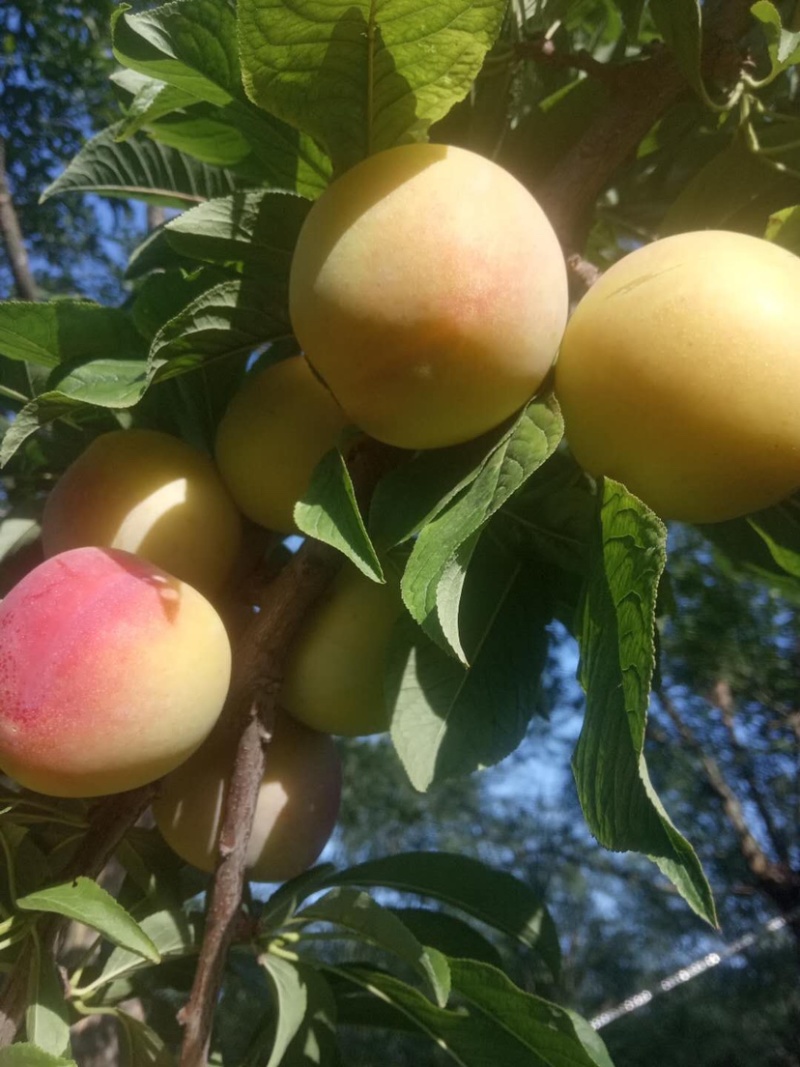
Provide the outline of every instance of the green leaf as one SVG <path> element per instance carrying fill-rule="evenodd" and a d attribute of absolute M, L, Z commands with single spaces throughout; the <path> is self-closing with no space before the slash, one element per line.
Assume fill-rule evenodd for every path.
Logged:
<path fill-rule="evenodd" d="M 596 524 L 593 565 L 586 589 L 580 633 L 581 657 L 580 680 L 587 694 L 585 719 L 572 764 L 582 808 L 590 829 L 604 847 L 617 850 L 635 850 L 650 855 L 692 908 L 713 925 L 716 921 L 713 898 L 701 866 L 691 846 L 673 826 L 650 783 L 643 752 L 647 709 L 655 660 L 654 629 L 657 590 L 665 562 L 666 529 L 661 521 L 618 483 L 606 479 Z"/>
<path fill-rule="evenodd" d="M 105 357 L 112 352 L 128 357 L 141 353 L 141 341 L 129 316 L 120 309 L 102 307 L 87 301 L 65 299 L 41 303 L 6 301 L 0 302 L 0 355 L 51 369 L 64 361 Z"/>
<path fill-rule="evenodd" d="M 216 104 L 225 104 L 235 96 L 242 95 L 240 70 L 236 44 L 236 24 L 234 10 L 227 0 L 176 0 L 157 8 L 137 14 L 131 14 L 129 5 L 122 5 L 112 17 L 114 55 L 121 63 L 141 73 L 158 79 L 195 97 Z"/>
<path fill-rule="evenodd" d="M 466 999 L 471 1008 L 499 1025 L 506 1034 L 514 1038 L 532 1057 L 530 1062 L 520 1058 L 518 1062 L 540 1063 L 549 1067 L 597 1067 L 604 1063 L 610 1063 L 602 1041 L 593 1034 L 590 1043 L 592 1049 L 586 1047 L 574 1024 L 572 1014 L 554 1004 L 519 989 L 503 973 L 488 965 L 470 960 L 451 960 L 454 988 Z M 601 1058 L 597 1058 L 594 1051 L 599 1046 Z M 498 1062 L 510 1062 L 504 1058 Z"/>
<path fill-rule="evenodd" d="M 706 90 L 701 71 L 702 45 L 702 12 L 700 0 L 650 0 L 650 11 L 658 29 L 662 35 L 667 46 L 674 55 L 680 69 L 687 81 L 707 105 L 715 107 Z"/>
<path fill-rule="evenodd" d="M 310 207 L 308 200 L 289 193 L 261 190 L 237 191 L 229 196 L 213 200 L 185 212 L 166 224 L 166 236 L 171 246 L 182 255 L 195 259 L 218 263 L 240 262 L 266 273 L 267 277 L 281 278 L 287 285 L 292 256 L 299 232 Z"/>
<path fill-rule="evenodd" d="M 463 652 L 452 639 L 454 625 L 443 628 L 451 634 L 451 640 L 446 639 L 440 620 L 442 604 L 437 595 L 439 585 L 458 551 L 552 454 L 563 436 L 563 422 L 555 399 L 531 402 L 485 461 L 478 475 L 464 493 L 422 529 L 416 541 L 402 580 L 403 599 L 410 613 L 431 638 L 463 659 Z M 457 611 L 458 599 L 449 603 L 450 614 Z"/>
<path fill-rule="evenodd" d="M 117 123 L 103 131 L 89 141 L 61 174 L 42 194 L 41 200 L 66 193 L 97 193 L 105 196 L 138 199 L 151 203 L 181 208 L 231 193 L 235 183 L 235 177 L 226 170 L 199 162 L 170 147 L 156 143 L 140 133 L 121 143 L 117 139 L 123 124 Z"/>
<path fill-rule="evenodd" d="M 538 572 L 490 540 L 480 545 L 467 575 L 460 619 L 470 663 L 467 667 L 433 644 L 407 617 L 400 621 L 390 643 L 385 684 L 388 706 L 392 711 L 391 738 L 412 784 L 421 791 L 446 778 L 466 774 L 495 763 L 512 752 L 521 742 L 538 700 L 541 674 L 547 654 L 548 595 Z"/>
<path fill-rule="evenodd" d="M 268 939 L 294 915 L 299 907 L 306 898 L 321 888 L 335 869 L 332 864 L 320 864 L 285 883 L 273 892 L 266 903 L 259 921 L 259 931 Z"/>
<path fill-rule="evenodd" d="M 557 1006 L 519 990 L 503 975 L 486 966 L 468 961 L 452 960 L 451 964 L 465 990 L 458 989 L 468 1001 L 456 1011 L 439 1008 L 428 1001 L 415 989 L 389 975 L 360 966 L 345 966 L 334 969 L 336 976 L 365 990 L 434 1041 L 447 1059 L 463 1067 L 580 1067 L 598 1067 L 578 1039 L 568 1014 Z M 486 989 L 481 988 L 481 980 L 486 981 Z"/>
<path fill-rule="evenodd" d="M 62 986 L 57 974 L 53 960 L 49 955 L 42 955 L 37 944 L 36 951 L 32 954 L 28 979 L 28 1003 L 25 1016 L 26 1037 L 38 1047 L 55 1056 L 60 1056 L 69 1051 L 70 1046 L 68 1010 Z"/>
<path fill-rule="evenodd" d="M 284 1053 L 298 1032 L 305 1018 L 308 1004 L 306 988 L 298 969 L 290 962 L 268 954 L 262 957 L 262 963 L 270 980 L 276 1001 L 277 1017 L 274 1040 L 271 1053 L 266 1067 L 276 1067 L 283 1062 Z"/>
<path fill-rule="evenodd" d="M 287 1048 L 281 1061 L 281 1067 L 320 1067 L 324 1065 L 331 1067 L 340 1064 L 336 1036 L 337 1011 L 335 999 L 327 981 L 317 968 L 298 961 L 294 964 L 305 990 L 307 1004 L 305 1016 L 297 1032 Z"/>
<path fill-rule="evenodd" d="M 23 407 L 4 435 L 0 449 L 0 466 L 4 465 L 33 433 L 60 418 L 76 415 L 92 407 L 119 409 L 131 407 L 140 400 L 151 380 L 145 360 L 115 359 L 105 358 L 80 363 L 68 364 L 56 368 L 57 374 L 50 377 L 56 388 L 45 391 Z"/>
<path fill-rule="evenodd" d="M 758 0 L 750 9 L 753 16 L 761 22 L 767 39 L 771 66 L 770 80 L 800 61 L 800 32 L 787 31 L 783 26 L 780 13 L 774 4 L 768 0 Z"/>
<path fill-rule="evenodd" d="M 306 921 L 331 923 L 355 932 L 364 941 L 392 954 L 410 966 L 430 987 L 439 1005 L 444 1006 L 448 1001 L 450 989 L 450 976 L 446 961 L 440 952 L 424 947 L 395 914 L 381 906 L 366 893 L 343 886 L 334 889 L 299 913 L 298 918 Z"/>
<path fill-rule="evenodd" d="M 92 927 L 113 943 L 134 952 L 155 963 L 160 962 L 160 956 L 156 947 L 140 926 L 114 898 L 94 881 L 80 876 L 74 881 L 35 892 L 17 900 L 17 908 L 28 911 L 54 913 Z"/>
<path fill-rule="evenodd" d="M 299 529 L 306 534 L 335 547 L 349 559 L 370 579 L 383 583 L 384 576 L 380 561 L 370 540 L 360 512 L 351 478 L 344 457 L 338 449 L 331 449 L 316 466 L 309 485 L 302 499 L 294 507 L 294 519 Z"/>
<path fill-rule="evenodd" d="M 0 561 L 5 560 L 37 540 L 41 532 L 40 517 L 40 511 L 33 503 L 27 503 L 10 509 L 0 522 Z"/>
<path fill-rule="evenodd" d="M 134 94 L 126 109 L 126 116 L 117 135 L 117 140 L 125 140 L 145 126 L 163 116 L 185 108 L 197 102 L 196 96 L 166 84 L 159 80 L 127 71 L 128 78 L 127 85 L 134 90 Z M 112 80 L 120 82 L 119 74 L 124 72 L 118 72 L 116 78 L 112 74 Z M 132 85 L 130 79 L 135 79 Z"/>
<path fill-rule="evenodd" d="M 796 254 L 800 254 L 800 206 L 793 206 L 777 212 L 770 216 L 769 222 L 765 234 L 766 238 Z"/>
<path fill-rule="evenodd" d="M 780 569 L 793 578 L 800 579 L 800 500 L 793 498 L 774 507 L 747 517 L 747 522 L 763 541 L 774 561 Z"/>
<path fill-rule="evenodd" d="M 379 5 L 370 0 L 334 0 L 324 5 L 308 0 L 287 5 L 278 0 L 239 0 L 239 37 L 245 89 L 256 104 L 315 138 L 332 155 L 337 170 L 345 169 L 369 154 L 394 145 L 424 139 L 429 127 L 467 94 L 500 28 L 506 7 L 505 0 L 442 0 L 432 5 L 426 0 L 387 0 Z"/>
<path fill-rule="evenodd" d="M 158 1034 L 144 1022 L 119 1009 L 116 1014 L 122 1033 L 123 1064 L 127 1067 L 175 1067 L 176 1061 Z"/>
<path fill-rule="evenodd" d="M 291 191 L 311 199 L 318 197 L 329 184 L 332 172 L 331 161 L 314 140 L 276 117 L 249 104 L 233 103 L 226 108 L 227 117 L 247 138 L 263 175 L 264 183 L 275 190 Z"/>
<path fill-rule="evenodd" d="M 0 1048 L 0 1067 L 78 1067 L 74 1060 L 52 1055 L 29 1042 L 24 1042 Z"/>
<path fill-rule="evenodd" d="M 369 529 L 373 539 L 380 548 L 387 550 L 416 536 L 424 526 L 438 515 L 465 489 L 474 482 L 497 443 L 497 434 L 492 434 L 449 448 L 424 450 L 411 455 L 405 462 L 389 471 L 381 480 L 372 496 L 369 515 Z"/>
<path fill-rule="evenodd" d="M 445 955 L 479 960 L 501 969 L 503 965 L 500 954 L 493 944 L 473 927 L 463 920 L 443 911 L 434 911 L 429 908 L 396 908 L 391 910 L 416 937 L 421 943 L 435 948 Z"/>
<path fill-rule="evenodd" d="M 139 927 L 155 947 L 161 960 L 182 957 L 192 954 L 196 951 L 196 943 L 193 929 L 183 911 L 177 908 L 160 910 L 144 917 L 139 922 Z M 122 947 L 117 947 L 110 954 L 97 978 L 92 981 L 92 988 L 99 988 L 149 965 L 151 961 L 135 951 Z"/>
<path fill-rule="evenodd" d="M 560 949 L 554 923 L 541 897 L 529 886 L 505 871 L 494 869 L 472 858 L 444 852 L 409 852 L 370 861 L 330 875 L 326 880 L 328 885 L 380 886 L 441 901 L 510 936 L 526 947 L 535 949 L 556 977 L 560 969 Z"/>
<path fill-rule="evenodd" d="M 147 133 L 152 140 L 177 150 L 201 162 L 221 167 L 238 168 L 251 154 L 251 146 L 243 134 L 229 123 L 207 115 L 170 115 L 157 122 L 147 124 Z"/>
<path fill-rule="evenodd" d="M 151 342 L 159 330 L 201 295 L 232 276 L 220 268 L 206 267 L 188 273 L 184 270 L 161 270 L 146 277 L 137 289 L 130 311 L 137 328 L 142 336 Z"/>
<path fill-rule="evenodd" d="M 236 279 L 218 284 L 200 295 L 164 326 L 155 336 L 150 349 L 149 367 L 161 380 L 191 371 L 206 361 L 225 358 L 252 352 L 259 347 L 289 334 L 288 314 L 284 302 L 279 295 L 255 281 Z"/>

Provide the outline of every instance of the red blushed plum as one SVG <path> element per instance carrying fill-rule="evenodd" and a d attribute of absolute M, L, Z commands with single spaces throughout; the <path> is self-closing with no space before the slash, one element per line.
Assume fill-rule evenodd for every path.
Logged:
<path fill-rule="evenodd" d="M 225 629 L 214 608 L 195 589 L 136 556 L 115 549 L 81 548 L 59 554 L 38 566 L 16 585 L 0 605 L 0 769 L 26 787 L 52 796 L 93 796 L 125 791 L 161 777 L 187 759 L 209 734 L 219 716 L 230 684 L 231 652 Z"/>
<path fill-rule="evenodd" d="M 315 863 L 332 832 L 338 815 L 341 791 L 341 760 L 332 737 L 313 731 L 282 714 L 277 719 L 273 738 L 267 749 L 265 775 L 260 788 L 246 862 L 251 879 L 262 881 L 286 881 Z M 153 808 L 157 824 L 168 845 L 182 858 L 201 870 L 214 871 L 222 809 L 234 760 L 236 742 L 227 726 L 219 727 L 193 757 L 165 779 Z"/>

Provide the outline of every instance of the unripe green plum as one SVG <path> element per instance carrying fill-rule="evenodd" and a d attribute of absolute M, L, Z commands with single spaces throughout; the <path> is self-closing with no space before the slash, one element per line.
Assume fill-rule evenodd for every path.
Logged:
<path fill-rule="evenodd" d="M 800 351 L 800 258 L 765 240 L 732 232 L 704 231 L 672 236 L 635 250 L 608 270 L 583 298 L 567 326 L 556 368 L 555 389 L 564 414 L 567 439 L 576 458 L 593 475 L 608 475 L 622 482 L 663 518 L 703 523 L 726 520 L 772 505 L 800 486 Z"/>
<path fill-rule="evenodd" d="M 225 701 L 230 678 L 231 652 L 225 629 L 214 608 L 200 593 L 139 557 L 124 552 L 90 547 L 71 550 L 44 561 L 17 584 L 0 604 L 0 769 L 26 787 L 52 796 L 87 797 L 125 791 L 161 777 L 189 757 L 212 730 Z"/>
<path fill-rule="evenodd" d="M 210 458 L 178 438 L 153 430 L 132 429 L 108 432 L 95 439 L 62 476 L 48 497 L 43 514 L 42 533 L 45 552 L 48 557 L 72 548 L 92 545 L 119 549 L 137 554 L 204 592 L 215 593 L 229 576 L 240 546 L 241 518 Z"/>
<path fill-rule="evenodd" d="M 568 301 L 566 266 L 556 235 L 536 201 L 514 177 L 488 159 L 463 149 L 437 144 L 409 144 L 372 155 L 339 177 L 314 204 L 300 232 L 290 274 L 290 313 L 294 331 L 306 355 L 352 420 L 367 433 L 389 444 L 415 449 L 445 446 L 471 439 L 501 423 L 534 395 L 551 367 L 566 322 Z"/>
<path fill-rule="evenodd" d="M 261 881 L 285 881 L 297 875 L 315 862 L 332 833 L 337 818 L 341 792 L 341 761 L 333 738 L 304 727 L 285 715 L 277 716 L 274 733 L 266 752 L 266 769 L 260 790 L 245 864 L 251 878 Z M 216 863 L 217 844 L 223 807 L 237 746 L 227 723 L 216 730 L 194 756 L 165 779 L 153 808 L 157 825 L 169 845 L 182 858 L 201 870 L 213 871 Z"/>
<path fill-rule="evenodd" d="M 249 377 L 231 402 L 219 425 L 216 442 L 216 459 L 223 478 L 233 498 L 243 513 L 264 527 L 283 533 L 296 531 L 292 510 L 308 487 L 315 466 L 336 443 L 341 431 L 349 421 L 328 390 L 318 380 L 302 356 L 294 356 L 279 362 Z"/>
<path fill-rule="evenodd" d="M 361 736 L 389 730 L 390 722 L 384 691 L 384 667 L 391 632 L 403 609 L 399 590 L 394 580 L 379 585 L 367 578 L 351 564 L 347 562 L 303 624 L 288 657 L 281 699 L 284 707 L 297 719 L 313 729 L 338 735 Z"/>

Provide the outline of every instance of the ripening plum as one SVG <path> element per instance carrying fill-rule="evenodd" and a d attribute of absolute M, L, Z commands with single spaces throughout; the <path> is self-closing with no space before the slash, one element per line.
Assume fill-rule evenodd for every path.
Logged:
<path fill-rule="evenodd" d="M 91 545 L 125 550 L 139 555 L 204 592 L 216 593 L 231 571 L 240 547 L 241 518 L 211 459 L 182 440 L 159 431 L 132 429 L 108 432 L 95 439 L 60 478 L 46 501 L 41 531 L 46 555 L 51 556 L 69 549 Z"/>
<path fill-rule="evenodd" d="M 26 787 L 52 796 L 85 797 L 121 792 L 159 778 L 189 757 L 211 731 L 223 707 L 230 680 L 231 652 L 224 626 L 212 605 L 197 591 L 139 557 L 121 551 L 86 547 L 65 552 L 43 562 L 18 583 L 0 604 L 0 769 Z"/>
<path fill-rule="evenodd" d="M 304 622 L 288 657 L 281 700 L 289 714 L 313 729 L 338 735 L 361 736 L 389 730 L 390 718 L 384 692 L 384 670 L 390 634 L 403 609 L 399 588 L 392 578 L 385 584 L 377 584 L 366 577 L 351 564 L 347 562 Z"/>
<path fill-rule="evenodd" d="M 483 156 L 452 146 L 419 143 L 396 147 L 370 156 L 337 179 L 313 206 L 301 230 L 290 274 L 290 313 L 294 331 L 307 357 L 354 423 L 379 440 L 406 448 L 429 448 L 450 445 L 476 437 L 509 417 L 536 393 L 552 365 L 567 317 L 568 297 L 566 267 L 556 235 L 538 203 L 512 175 Z"/>
<path fill-rule="evenodd" d="M 219 425 L 216 442 L 216 460 L 222 476 L 234 500 L 244 514 L 264 527 L 283 533 L 296 531 L 292 509 L 308 487 L 315 466 L 336 443 L 341 431 L 350 422 L 329 392 L 316 377 L 301 355 L 280 361 L 249 377 L 231 402 Z"/>
<path fill-rule="evenodd" d="M 265 774 L 259 792 L 256 811 L 246 861 L 250 877 L 260 881 L 285 881 L 297 875 L 315 862 L 330 837 L 338 815 L 341 791 L 341 763 L 334 739 L 293 721 L 288 715 L 277 716 L 274 735 L 267 748 Z M 182 858 L 201 870 L 214 871 L 222 810 L 237 745 L 227 723 L 219 727 L 193 757 L 165 779 L 153 808 L 157 825 L 169 845 Z"/>
<path fill-rule="evenodd" d="M 564 414 L 567 439 L 576 458 L 593 475 L 608 475 L 622 482 L 663 518 L 703 523 L 726 520 L 772 505 L 800 486 L 800 350 L 800 258 L 765 240 L 732 232 L 706 231 L 674 235 L 636 250 L 611 267 L 583 298 L 567 326 L 556 368 L 555 390 Z"/>

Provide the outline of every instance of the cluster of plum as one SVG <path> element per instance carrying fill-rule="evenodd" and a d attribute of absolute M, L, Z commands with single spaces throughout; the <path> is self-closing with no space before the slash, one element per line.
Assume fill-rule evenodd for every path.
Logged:
<path fill-rule="evenodd" d="M 290 314 L 302 353 L 250 373 L 219 425 L 214 462 L 181 440 L 147 429 L 119 430 L 96 439 L 59 480 L 47 502 L 42 523 L 46 561 L 18 582 L 0 606 L 0 768 L 23 786 L 53 795 L 90 797 L 125 790 L 165 776 L 155 807 L 157 824 L 177 853 L 200 868 L 213 869 L 217 829 L 236 742 L 224 708 L 231 676 L 231 648 L 218 606 L 240 554 L 241 514 L 279 534 L 294 532 L 293 510 L 318 462 L 351 424 L 386 443 L 411 450 L 451 446 L 485 433 L 508 419 L 551 380 L 564 413 L 568 443 L 589 473 L 617 477 L 663 517 L 695 522 L 720 521 L 770 505 L 800 485 L 800 426 L 795 407 L 800 364 L 793 346 L 800 331 L 800 260 L 768 241 L 728 232 L 683 233 L 634 250 L 605 273 L 568 317 L 568 277 L 559 242 L 543 211 L 524 187 L 498 165 L 465 150 L 438 145 L 408 145 L 374 155 L 338 178 L 314 205 L 299 236 L 290 278 Z M 403 609 L 396 584 L 375 585 L 348 564 L 308 618 L 290 657 L 248 859 L 253 878 L 282 881 L 313 863 L 333 830 L 342 775 L 333 734 L 363 735 L 387 729 L 381 670 L 390 631 Z"/>

